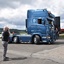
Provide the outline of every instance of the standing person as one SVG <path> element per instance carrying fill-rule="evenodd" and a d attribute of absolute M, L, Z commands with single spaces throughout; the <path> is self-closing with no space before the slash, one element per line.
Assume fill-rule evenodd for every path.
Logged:
<path fill-rule="evenodd" d="M 6 56 L 7 50 L 9 38 L 9 28 L 8 27 L 4 27 L 2 34 L 2 44 L 4 49 L 3 52 L 3 61 L 5 61 L 9 58 L 7 57 Z"/>

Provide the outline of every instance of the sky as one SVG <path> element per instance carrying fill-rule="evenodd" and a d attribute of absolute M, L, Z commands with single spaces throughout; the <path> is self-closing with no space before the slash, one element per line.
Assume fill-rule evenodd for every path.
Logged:
<path fill-rule="evenodd" d="M 4 28 L 2 27 L 7 26 L 11 29 L 13 28 L 14 29 L 18 29 L 22 30 L 25 29 L 25 20 L 27 17 L 27 10 L 30 9 L 46 9 L 50 11 L 56 16 L 60 16 L 61 18 L 61 28 L 64 28 L 64 2 L 61 0 L 0 0 L 0 28 Z"/>

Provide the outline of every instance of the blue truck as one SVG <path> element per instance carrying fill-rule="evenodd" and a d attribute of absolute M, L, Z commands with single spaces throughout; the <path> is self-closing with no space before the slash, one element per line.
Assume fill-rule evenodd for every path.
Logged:
<path fill-rule="evenodd" d="M 27 34 L 25 35 L 16 35 L 10 36 L 10 42 L 18 43 L 29 42 L 33 44 L 33 43 L 37 44 L 45 42 L 51 44 L 49 43 L 54 43 L 57 38 L 58 40 L 60 28 L 60 17 L 58 16 L 59 17 L 55 17 L 55 15 L 54 15 L 49 11 L 46 9 L 38 9 L 36 10 L 28 10 L 27 13 L 26 26 L 26 30 Z"/>

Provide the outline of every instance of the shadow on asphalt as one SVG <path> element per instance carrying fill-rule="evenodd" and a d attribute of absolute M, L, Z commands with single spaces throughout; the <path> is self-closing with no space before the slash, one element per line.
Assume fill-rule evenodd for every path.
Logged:
<path fill-rule="evenodd" d="M 56 42 L 52 43 L 48 44 L 50 43 L 42 43 L 38 45 L 64 45 L 64 42 Z"/>
<path fill-rule="evenodd" d="M 24 60 L 28 58 L 26 57 L 19 57 L 15 58 L 10 58 L 5 61 L 11 61 L 14 60 L 12 61 L 17 60 Z M 4 61 L 2 60 L 0 60 L 0 63 Z"/>
<path fill-rule="evenodd" d="M 31 45 L 29 44 L 34 45 L 59 45 L 64 44 L 64 42 L 55 42 L 50 44 L 48 43 L 44 43 L 36 44 L 26 43 L 22 43 L 19 45 L 24 44 L 28 44 Z M 9 44 L 13 44 L 15 43 L 11 43 Z M 20 44 L 16 44 L 18 45 Z"/>
<path fill-rule="evenodd" d="M 62 45 L 63 44 L 64 46 L 64 42 L 54 42 L 53 45 Z"/>
<path fill-rule="evenodd" d="M 10 58 L 10 60 L 24 60 L 28 58 L 26 57 L 19 57 L 15 58 Z"/>

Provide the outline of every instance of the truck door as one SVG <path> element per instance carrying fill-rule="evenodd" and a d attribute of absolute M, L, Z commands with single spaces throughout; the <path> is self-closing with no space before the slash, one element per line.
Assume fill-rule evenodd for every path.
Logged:
<path fill-rule="evenodd" d="M 37 19 L 37 31 L 40 33 L 45 34 L 46 32 L 46 24 L 45 26 L 46 21 L 43 19 L 39 19 L 41 18 Z"/>
<path fill-rule="evenodd" d="M 59 32 L 60 30 L 60 16 L 56 17 L 55 17 L 54 21 L 55 19 L 55 24 L 54 22 L 55 26 L 55 30 L 57 28 Z"/>

